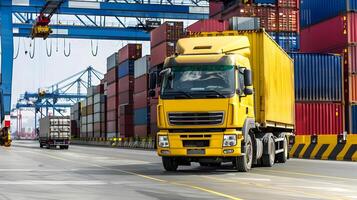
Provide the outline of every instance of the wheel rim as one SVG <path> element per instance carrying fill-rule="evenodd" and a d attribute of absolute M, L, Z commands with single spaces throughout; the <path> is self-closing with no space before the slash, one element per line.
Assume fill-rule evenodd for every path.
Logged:
<path fill-rule="evenodd" d="M 250 168 L 252 159 L 252 145 L 250 141 L 246 144 L 246 159 L 247 167 Z"/>

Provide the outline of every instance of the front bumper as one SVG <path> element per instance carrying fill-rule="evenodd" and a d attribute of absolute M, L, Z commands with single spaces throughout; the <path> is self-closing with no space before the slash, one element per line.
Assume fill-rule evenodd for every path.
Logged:
<path fill-rule="evenodd" d="M 210 132 L 192 133 L 188 132 L 182 133 L 170 133 L 167 131 L 161 130 L 158 134 L 158 136 L 163 135 L 168 136 L 170 148 L 162 148 L 158 146 L 157 150 L 158 156 L 168 156 L 191 157 L 234 157 L 242 155 L 241 148 L 241 142 L 243 139 L 242 132 L 234 129 L 228 129 L 223 132 Z M 183 140 L 209 140 L 209 146 L 205 147 L 196 147 L 192 146 L 188 147 L 183 145 Z M 227 147 L 223 147 L 223 135 L 230 135 L 234 134 L 237 135 L 237 142 L 236 146 Z"/>

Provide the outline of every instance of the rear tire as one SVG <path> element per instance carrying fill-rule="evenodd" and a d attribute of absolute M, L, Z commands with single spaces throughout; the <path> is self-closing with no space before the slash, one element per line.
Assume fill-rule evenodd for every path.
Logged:
<path fill-rule="evenodd" d="M 162 160 L 164 168 L 167 171 L 176 171 L 178 167 L 178 163 L 175 158 L 167 157 L 162 157 Z"/>
<path fill-rule="evenodd" d="M 276 161 L 280 163 L 285 163 L 287 161 L 288 157 L 288 148 L 287 139 L 288 138 L 284 137 L 283 146 L 284 151 L 276 155 Z"/>
<path fill-rule="evenodd" d="M 275 159 L 275 142 L 273 138 L 274 137 L 269 137 L 269 141 L 264 145 L 269 145 L 269 152 L 264 154 L 263 153 L 262 160 L 262 165 L 265 167 L 272 167 L 274 165 Z"/>
<path fill-rule="evenodd" d="M 40 148 L 43 148 L 43 144 L 40 143 Z"/>
<path fill-rule="evenodd" d="M 236 167 L 237 171 L 242 172 L 247 172 L 251 169 L 252 165 L 253 153 L 253 145 L 251 139 L 251 137 L 248 133 L 247 138 L 245 138 L 245 155 L 236 157 L 234 162 L 233 163 L 234 167 Z"/>

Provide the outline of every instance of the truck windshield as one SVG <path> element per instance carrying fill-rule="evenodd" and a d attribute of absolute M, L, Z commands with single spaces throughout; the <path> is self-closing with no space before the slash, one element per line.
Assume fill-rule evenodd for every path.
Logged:
<path fill-rule="evenodd" d="M 225 98 L 230 96 L 234 94 L 235 88 L 235 75 L 234 66 L 199 66 L 175 66 L 171 68 L 171 72 L 163 74 L 163 79 L 161 91 L 161 98 L 166 99 L 191 98 Z"/>

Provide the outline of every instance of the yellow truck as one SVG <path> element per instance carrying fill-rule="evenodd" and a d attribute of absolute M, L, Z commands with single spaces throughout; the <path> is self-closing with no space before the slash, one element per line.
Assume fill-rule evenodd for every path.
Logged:
<path fill-rule="evenodd" d="M 11 145 L 12 140 L 11 139 L 10 126 L 11 122 L 10 119 L 10 115 L 5 115 L 4 119 L 1 124 L 0 131 L 0 146 L 10 147 Z"/>
<path fill-rule="evenodd" d="M 162 70 L 158 73 L 150 73 L 149 95 L 154 97 L 156 85 L 160 85 L 161 89 L 157 109 L 157 123 L 159 130 L 157 134 L 157 154 L 162 157 L 163 167 L 168 171 L 176 171 L 179 165 L 191 165 L 191 162 L 197 162 L 202 166 L 218 166 L 222 163 L 231 162 L 236 170 L 246 172 L 254 166 L 272 166 L 275 162 L 284 163 L 288 159 L 289 141 L 293 136 L 294 124 L 294 91 L 293 60 L 269 36 L 264 30 L 239 32 L 235 31 L 202 33 L 181 39 L 177 43 L 176 54 L 166 59 Z M 157 80 L 161 80 L 159 84 Z"/>

